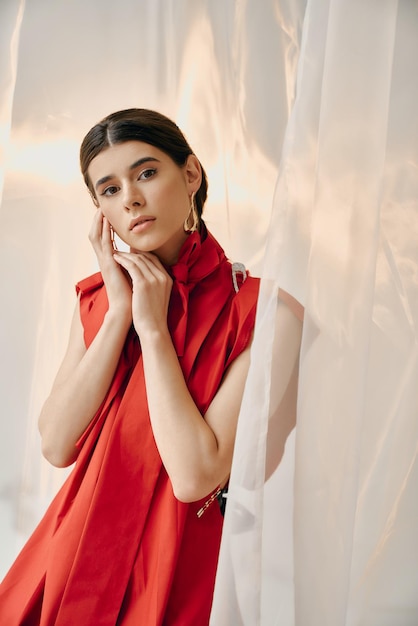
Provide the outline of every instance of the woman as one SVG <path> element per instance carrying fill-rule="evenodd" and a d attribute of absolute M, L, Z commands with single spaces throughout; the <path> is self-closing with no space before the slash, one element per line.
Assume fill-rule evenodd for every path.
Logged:
<path fill-rule="evenodd" d="M 83 176 L 97 209 L 90 234 L 101 272 L 77 284 L 78 301 L 72 324 L 68 349 L 39 419 L 43 453 L 52 464 L 61 467 L 77 464 L 0 587 L 0 623 L 9 625 L 159 625 L 205 626 L 209 617 L 223 519 L 218 501 L 230 472 L 236 425 L 248 365 L 259 281 L 234 268 L 201 219 L 207 188 L 205 172 L 178 127 L 164 116 L 150 110 L 134 109 L 111 114 L 90 130 L 82 143 L 80 157 Z M 114 232 L 129 246 L 129 252 L 118 252 L 113 245 Z"/>

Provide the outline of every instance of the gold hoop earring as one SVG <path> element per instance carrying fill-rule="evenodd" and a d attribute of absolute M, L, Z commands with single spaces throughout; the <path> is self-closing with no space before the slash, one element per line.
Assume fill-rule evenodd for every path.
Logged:
<path fill-rule="evenodd" d="M 195 193 L 193 192 L 190 199 L 190 208 L 189 213 L 184 223 L 183 228 L 186 233 L 191 233 L 198 230 L 199 224 L 199 218 L 196 207 L 195 200 Z"/>

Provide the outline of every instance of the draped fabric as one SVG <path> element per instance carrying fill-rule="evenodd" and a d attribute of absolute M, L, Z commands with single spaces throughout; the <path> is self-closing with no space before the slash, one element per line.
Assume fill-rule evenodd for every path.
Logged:
<path fill-rule="evenodd" d="M 132 327 L 129 332 L 111 384 L 100 408 L 77 443 L 79 455 L 74 469 L 0 586 L 0 624 L 16 625 L 67 626 L 77 623 L 126 626 L 138 623 L 183 625 L 208 624 L 222 527 L 222 516 L 217 501 L 209 494 L 200 501 L 187 504 L 177 501 L 157 449 L 149 418 L 140 342 Z M 254 326 L 259 280 L 248 276 L 237 291 L 234 286 L 232 267 L 218 243 L 202 225 L 202 236 L 194 231 L 183 244 L 177 263 L 170 268 L 174 281 L 169 308 L 168 323 L 185 380 L 200 412 L 204 415 L 220 386 L 228 366 L 248 346 Z M 101 275 L 97 273 L 77 285 L 86 347 L 90 346 L 101 326 L 108 307 L 108 299 Z M 184 589 L 191 598 L 184 603 Z"/>
<path fill-rule="evenodd" d="M 296 98 L 287 127 L 265 258 L 261 305 L 263 317 L 259 319 L 250 374 L 240 420 L 212 619 L 214 626 L 236 624 L 411 626 L 418 623 L 417 383 L 418 257 L 416 245 L 418 230 L 418 117 L 416 108 L 418 56 L 418 6 L 409 2 L 330 2 L 307 2 L 298 67 Z M 277 285 L 286 286 L 306 305 L 300 359 L 296 433 L 288 438 L 285 456 L 274 474 L 265 482 L 264 463 L 274 436 L 274 385 L 289 371 L 292 346 L 285 352 L 272 349 L 269 366 L 260 371 L 257 366 L 266 359 L 266 337 L 275 335 Z M 270 402 L 258 402 L 270 387 Z M 279 348 L 283 342 L 279 328 L 276 332 Z"/>
<path fill-rule="evenodd" d="M 228 0 L 120 0 L 117 8 L 107 0 L 66 2 L 6 0 L 0 5 L 1 81 L 0 111 L 3 191 L 0 232 L 2 394 L 0 499 L 2 534 L 1 561 L 4 572 L 16 554 L 18 544 L 29 534 L 62 478 L 40 461 L 36 419 L 64 350 L 73 304 L 72 284 L 96 266 L 86 238 L 92 213 L 77 170 L 77 148 L 87 128 L 112 110 L 134 106 L 155 108 L 177 120 L 207 171 L 210 185 L 205 219 L 231 259 L 241 261 L 263 278 L 249 375 L 240 418 L 213 611 L 212 624 L 412 626 L 418 622 L 417 452 L 418 190 L 418 81 L 418 6 L 414 0 Z M 276 434 L 275 409 L 298 367 L 297 426 Z M 300 327 L 283 336 L 289 322 L 277 294 L 281 286 L 306 307 L 299 355 Z M 285 452 L 278 467 L 265 475 L 271 451 L 281 452 Z"/>

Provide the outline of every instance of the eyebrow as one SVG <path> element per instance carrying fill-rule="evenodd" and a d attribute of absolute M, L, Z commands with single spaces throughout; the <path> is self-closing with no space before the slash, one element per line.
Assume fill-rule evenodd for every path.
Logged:
<path fill-rule="evenodd" d="M 159 162 L 159 159 L 150 156 L 146 156 L 139 159 L 129 166 L 129 170 L 133 170 L 143 164 L 147 162 Z M 96 190 L 102 185 L 110 180 L 115 177 L 114 173 L 101 178 L 96 182 L 95 187 Z"/>

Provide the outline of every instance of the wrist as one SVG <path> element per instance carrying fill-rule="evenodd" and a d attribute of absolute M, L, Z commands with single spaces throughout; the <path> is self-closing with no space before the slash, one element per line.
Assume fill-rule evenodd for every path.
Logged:
<path fill-rule="evenodd" d="M 118 326 L 127 330 L 128 330 L 132 323 L 132 312 L 130 307 L 118 306 L 113 306 L 108 309 L 105 315 L 105 321 L 113 326 Z"/>
<path fill-rule="evenodd" d="M 163 326 L 161 327 L 150 328 L 144 329 L 136 329 L 138 335 L 140 339 L 142 348 L 143 351 L 149 349 L 159 350 L 164 348 L 168 344 L 172 344 L 172 339 L 167 326 Z"/>

